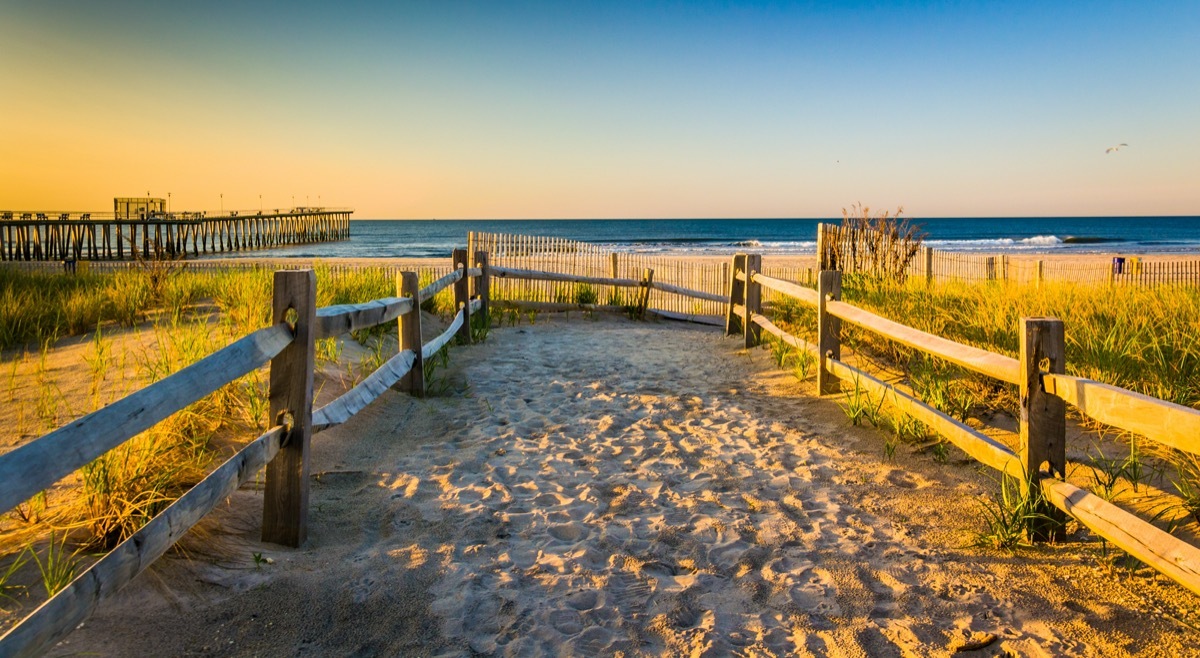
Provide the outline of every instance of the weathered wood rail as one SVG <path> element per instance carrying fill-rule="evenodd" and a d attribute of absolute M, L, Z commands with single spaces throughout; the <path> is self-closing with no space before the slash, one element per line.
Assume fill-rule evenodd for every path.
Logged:
<path fill-rule="evenodd" d="M 757 343 L 756 328 L 816 357 L 818 385 L 821 394 L 840 392 L 843 381 L 890 403 L 900 412 L 918 420 L 980 462 L 1022 482 L 1042 495 L 1047 522 L 1034 529 L 1034 539 L 1045 539 L 1061 532 L 1065 512 L 1100 536 L 1194 592 L 1200 595 L 1200 549 L 1113 504 L 1065 481 L 1066 403 L 1092 419 L 1141 435 L 1175 449 L 1200 455 L 1200 411 L 1065 373 L 1063 322 L 1050 318 L 1022 318 L 1020 357 L 1015 359 L 944 339 L 903 325 L 840 301 L 840 271 L 821 271 L 816 291 L 754 271 L 754 256 L 738 255 L 732 260 L 726 334 L 743 336 L 749 346 Z M 1020 398 L 1019 445 L 1016 451 L 947 415 L 907 393 L 840 359 L 840 322 L 850 322 L 883 337 L 1001 381 L 1017 385 Z M 764 316 L 756 289 L 761 286 L 816 308 L 818 346 L 791 335 Z"/>
<path fill-rule="evenodd" d="M 338 208 L 296 208 L 288 210 L 256 211 L 233 211 L 211 216 L 206 213 L 149 213 L 136 220 L 105 213 L 60 213 L 3 211 L 0 215 L 0 261 L 122 260 L 180 258 L 188 255 L 219 254 L 300 244 L 349 239 L 351 210 Z"/>
<path fill-rule="evenodd" d="M 559 312 L 576 310 L 593 311 L 631 311 L 640 318 L 651 315 L 668 319 L 710 324 L 720 324 L 716 316 L 684 313 L 650 307 L 649 291 L 657 290 L 684 298 L 709 301 L 727 301 L 728 297 L 654 281 L 654 270 L 648 268 L 640 279 L 591 276 L 536 270 L 519 269 L 492 265 L 489 269 L 491 279 L 495 284 L 506 280 L 543 281 L 610 287 L 635 290 L 636 294 L 628 297 L 626 304 L 604 304 L 573 302 L 543 302 L 513 299 L 502 299 L 493 301 L 497 307 L 546 312 Z"/>
<path fill-rule="evenodd" d="M 418 291 L 415 273 L 403 273 L 397 283 L 397 297 L 316 309 L 316 280 L 313 270 L 275 271 L 272 325 L 252 333 L 169 376 L 0 457 L 0 513 L 10 509 L 187 406 L 264 365 L 270 364 L 270 415 L 276 424 L 228 459 L 187 492 L 0 637 L 0 658 L 39 655 L 86 620 L 105 599 L 132 580 L 242 484 L 266 467 L 262 540 L 298 547 L 307 535 L 310 441 L 313 434 L 345 422 L 391 387 L 423 397 L 425 380 L 412 371 L 452 341 L 472 342 L 471 313 L 482 313 L 486 321 L 489 282 L 485 254 L 476 255 L 481 268 L 466 268 L 466 250 L 455 250 L 456 270 Z M 313 411 L 314 341 L 398 320 L 401 351 L 341 397 Z M 420 301 L 454 285 L 456 314 L 449 328 L 427 342 L 421 343 Z"/>

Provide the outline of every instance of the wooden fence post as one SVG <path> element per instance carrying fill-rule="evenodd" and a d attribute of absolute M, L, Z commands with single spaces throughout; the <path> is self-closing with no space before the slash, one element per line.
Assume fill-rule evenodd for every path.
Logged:
<path fill-rule="evenodd" d="M 398 331 L 401 351 L 410 350 L 416 354 L 411 370 L 397 384 L 396 388 L 415 397 L 425 397 L 425 388 L 423 358 L 421 353 L 423 342 L 420 305 L 421 301 L 418 272 L 401 272 L 398 276 L 397 282 L 398 296 L 412 298 L 412 310 L 398 318 Z"/>
<path fill-rule="evenodd" d="M 923 249 L 926 287 L 931 287 L 934 281 L 933 262 L 933 247 L 924 246 Z"/>
<path fill-rule="evenodd" d="M 611 255 L 611 278 L 619 278 L 619 253 L 614 251 Z"/>
<path fill-rule="evenodd" d="M 744 344 L 747 349 L 758 345 L 760 341 L 761 329 L 759 325 L 753 321 L 752 315 L 761 313 L 761 285 L 753 280 L 753 275 L 761 271 L 762 263 L 762 258 L 760 254 L 751 254 L 746 256 L 745 270 L 747 279 L 744 290 L 745 294 L 744 314 L 743 319 Z"/>
<path fill-rule="evenodd" d="M 733 258 L 729 274 L 729 298 L 726 317 L 726 335 L 730 336 L 741 332 L 740 318 L 735 309 L 735 305 L 743 305 L 745 301 L 745 284 L 737 278 L 739 273 L 744 273 L 746 269 L 747 254 L 736 254 Z"/>
<path fill-rule="evenodd" d="M 1036 285 L 1040 288 L 1044 280 L 1044 261 L 1040 258 L 1036 263 Z"/>
<path fill-rule="evenodd" d="M 481 270 L 481 274 L 476 281 L 475 293 L 481 301 L 479 312 L 483 323 L 486 327 L 490 322 L 490 286 L 491 276 L 487 251 L 477 251 L 475 254 L 475 262 Z"/>
<path fill-rule="evenodd" d="M 818 272 L 823 271 L 828 269 L 828 256 L 826 246 L 827 237 L 825 224 L 822 221 L 817 228 L 817 242 L 816 246 L 818 261 Z"/>
<path fill-rule="evenodd" d="M 649 299 L 651 291 L 651 285 L 653 280 L 654 270 L 649 268 L 643 269 L 643 276 L 641 284 L 641 291 L 638 306 L 638 320 L 644 320 L 648 306 Z"/>
<path fill-rule="evenodd" d="M 460 344 L 471 344 L 470 307 L 470 278 L 467 273 L 468 263 L 468 253 L 466 249 L 454 249 L 452 256 L 453 266 L 456 270 L 461 267 L 464 271 L 462 276 L 454 285 L 455 309 L 461 309 L 463 313 L 463 322 L 456 335 Z"/>
<path fill-rule="evenodd" d="M 828 368 L 828 359 L 840 360 L 840 319 L 828 313 L 826 307 L 827 301 L 835 301 L 840 299 L 841 289 L 841 272 L 832 271 L 821 271 L 818 276 L 818 348 L 819 354 L 817 375 L 819 395 L 839 393 L 841 389 L 839 381 Z"/>
<path fill-rule="evenodd" d="M 1019 388 L 1020 398 L 1020 457 L 1027 486 L 1031 495 L 1040 496 L 1040 480 L 1043 474 L 1043 464 L 1048 466 L 1048 476 L 1065 478 L 1065 444 L 1066 434 L 1065 401 L 1046 392 L 1042 384 L 1041 363 L 1047 361 L 1047 373 L 1065 374 L 1065 339 L 1062 321 L 1054 318 L 1022 318 L 1020 356 L 1021 371 Z M 1046 517 L 1032 525 L 1029 536 L 1036 540 L 1054 539 L 1060 536 L 1065 526 L 1065 515 L 1055 507 L 1044 502 L 1037 511 Z"/>
<path fill-rule="evenodd" d="M 282 439 L 282 448 L 266 468 L 262 541 L 297 547 L 305 542 L 307 534 L 309 479 L 309 445 L 311 436 L 315 350 L 316 285 L 314 271 L 310 270 L 275 271 L 272 317 L 274 323 L 294 320 L 294 341 L 271 360 L 269 398 L 270 418 L 288 428 Z M 293 310 L 296 316 L 288 317 Z"/>
<path fill-rule="evenodd" d="M 985 262 L 986 280 L 991 281 L 996 280 L 996 258 L 993 256 L 987 256 Z"/>

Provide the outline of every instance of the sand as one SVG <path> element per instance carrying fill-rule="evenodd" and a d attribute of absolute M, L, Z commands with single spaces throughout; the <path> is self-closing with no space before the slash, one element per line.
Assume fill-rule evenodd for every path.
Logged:
<path fill-rule="evenodd" d="M 997 490 L 989 476 L 958 452 L 944 465 L 903 445 L 889 461 L 877 430 L 851 426 L 834 401 L 813 397 L 812 385 L 775 370 L 765 349 L 748 351 L 716 329 L 673 323 L 636 323 L 614 316 L 574 315 L 493 330 L 486 344 L 454 349 L 438 395 L 421 401 L 390 391 L 348 423 L 314 438 L 310 539 L 298 550 L 258 543 L 261 495 L 248 485 L 210 519 L 205 537 L 186 541 L 191 559 L 162 559 L 53 651 L 51 655 L 554 655 L 931 656 L 944 655 L 1195 655 L 1200 635 L 1191 623 L 1196 598 L 1151 571 L 1113 568 L 1086 536 L 1016 553 L 966 547 L 980 524 L 978 497 Z"/>

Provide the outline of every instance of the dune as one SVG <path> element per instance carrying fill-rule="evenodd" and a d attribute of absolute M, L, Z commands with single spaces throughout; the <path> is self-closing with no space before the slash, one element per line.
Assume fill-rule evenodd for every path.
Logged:
<path fill-rule="evenodd" d="M 185 544 L 186 554 L 159 561 L 51 653 L 55 655 L 620 655 L 869 656 L 1006 655 L 1189 655 L 1200 639 L 1191 621 L 1192 595 L 1146 569 L 1114 570 L 1092 543 L 1074 540 L 1012 554 L 968 546 L 979 525 L 979 497 L 995 490 L 996 484 L 959 453 L 944 464 L 904 447 L 885 460 L 878 431 L 850 425 L 834 401 L 814 397 L 811 385 L 774 370 L 766 350 L 748 350 L 710 327 L 572 315 L 494 330 L 486 343 L 452 350 L 452 365 L 426 400 L 389 392 L 347 423 L 315 437 L 309 542 L 295 550 L 257 542 L 262 494 L 247 486 Z"/>

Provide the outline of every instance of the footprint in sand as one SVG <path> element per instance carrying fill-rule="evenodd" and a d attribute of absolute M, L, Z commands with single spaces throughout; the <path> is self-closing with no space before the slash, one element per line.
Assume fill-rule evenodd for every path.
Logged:
<path fill-rule="evenodd" d="M 588 532 L 586 527 L 578 523 L 566 523 L 548 527 L 549 534 L 557 540 L 567 542 L 578 542 L 587 536 Z"/>
<path fill-rule="evenodd" d="M 583 629 L 583 622 L 580 614 L 573 610 L 555 610 L 549 614 L 549 620 L 552 626 L 560 633 L 567 636 L 571 636 L 581 632 Z"/>
<path fill-rule="evenodd" d="M 568 597 L 566 601 L 569 606 L 578 611 L 584 611 L 593 609 L 598 606 L 599 598 L 599 593 L 594 590 L 585 590 L 576 593 Z"/>
<path fill-rule="evenodd" d="M 927 485 L 927 483 L 920 483 L 911 473 L 897 469 L 888 473 L 885 477 L 888 483 L 901 488 L 910 489 L 916 489 Z"/>
<path fill-rule="evenodd" d="M 597 627 L 591 627 L 580 633 L 572 642 L 573 650 L 568 653 L 578 655 L 606 655 L 612 643 L 612 633 L 605 628 Z"/>

